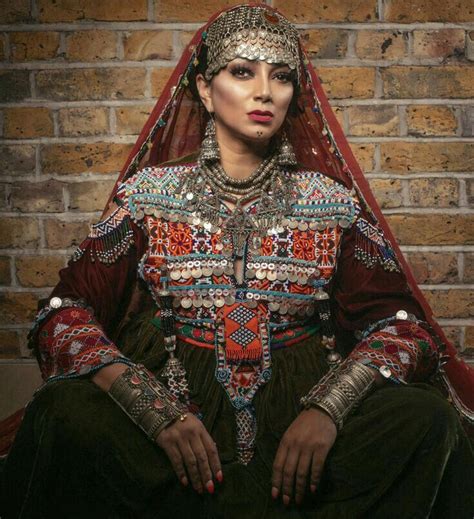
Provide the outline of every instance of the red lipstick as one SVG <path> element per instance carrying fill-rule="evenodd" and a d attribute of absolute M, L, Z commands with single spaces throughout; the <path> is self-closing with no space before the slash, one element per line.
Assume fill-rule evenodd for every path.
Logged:
<path fill-rule="evenodd" d="M 257 122 L 268 122 L 272 120 L 273 116 L 274 116 L 272 112 L 268 111 L 265 111 L 255 110 L 253 111 L 248 113 L 249 117 L 253 120 Z"/>

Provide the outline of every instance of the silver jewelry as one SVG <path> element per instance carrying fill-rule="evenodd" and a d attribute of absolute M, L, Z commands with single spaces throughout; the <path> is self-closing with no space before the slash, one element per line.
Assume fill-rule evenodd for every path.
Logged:
<path fill-rule="evenodd" d="M 158 382 L 152 374 L 141 365 L 131 366 L 114 381 L 108 392 L 109 396 L 115 401 L 130 418 L 136 424 L 145 432 L 150 439 L 155 440 L 161 431 L 177 419 L 183 421 L 186 417 L 187 410 L 162 384 Z"/>
<path fill-rule="evenodd" d="M 216 137 L 215 123 L 212 113 L 206 127 L 204 138 L 201 145 L 201 149 L 200 158 L 204 162 L 220 161 L 220 151 Z"/>
<path fill-rule="evenodd" d="M 328 372 L 310 391 L 307 395 L 300 400 L 301 405 L 305 408 L 318 407 L 324 410 L 333 420 L 338 430 L 342 428 L 344 421 L 347 417 L 362 400 L 374 389 L 376 381 L 375 371 L 361 363 L 349 358 Z"/>
<path fill-rule="evenodd" d="M 218 17 L 210 26 L 205 37 L 205 43 L 208 47 L 208 66 L 204 76 L 210 81 L 211 77 L 236 57 L 257 61 L 264 61 L 268 63 L 282 63 L 288 65 L 290 69 L 296 71 L 299 84 L 299 54 L 298 33 L 295 27 L 282 15 L 268 7 L 241 5 L 227 11 Z"/>

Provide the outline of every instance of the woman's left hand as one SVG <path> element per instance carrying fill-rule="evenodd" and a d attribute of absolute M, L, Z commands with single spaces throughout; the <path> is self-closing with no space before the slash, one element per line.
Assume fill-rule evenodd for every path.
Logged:
<path fill-rule="evenodd" d="M 325 461 L 329 451 L 334 444 L 337 434 L 337 429 L 332 419 L 323 411 L 317 408 L 310 408 L 301 412 L 286 431 L 281 440 L 273 465 L 272 490 L 272 496 L 275 500 L 281 493 L 284 505 L 288 505 L 294 495 L 296 504 L 300 504 L 303 499 L 309 475 L 309 480 L 311 492 L 315 492 L 318 483 L 320 479 Z"/>

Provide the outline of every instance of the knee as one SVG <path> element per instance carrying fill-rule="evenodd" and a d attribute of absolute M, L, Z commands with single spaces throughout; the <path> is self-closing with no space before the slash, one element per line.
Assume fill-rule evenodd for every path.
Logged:
<path fill-rule="evenodd" d="M 460 424 L 458 416 L 454 408 L 450 405 L 448 401 L 435 391 L 417 387 L 408 387 L 403 393 L 403 398 L 400 403 L 401 407 L 400 412 L 404 413 L 409 421 L 418 423 L 422 428 L 425 433 L 425 441 L 435 444 L 444 444 L 448 446 L 452 446 L 456 443 L 460 430 Z"/>
<path fill-rule="evenodd" d="M 58 439 L 62 439 L 72 446 L 78 441 L 82 443 L 91 436 L 90 431 L 95 430 L 95 436 L 100 428 L 101 418 L 104 413 L 104 409 L 109 403 L 107 395 L 90 381 L 82 380 L 68 380 L 58 381 L 44 387 L 35 398 L 31 405 L 32 411 L 35 415 L 35 428 L 36 432 L 47 430 L 54 433 Z"/>

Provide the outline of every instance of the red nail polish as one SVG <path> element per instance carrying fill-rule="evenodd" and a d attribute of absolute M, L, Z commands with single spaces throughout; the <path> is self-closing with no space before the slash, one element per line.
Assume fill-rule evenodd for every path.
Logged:
<path fill-rule="evenodd" d="M 310 489 L 312 493 L 315 493 L 316 491 L 316 485 L 310 485 Z"/>
<path fill-rule="evenodd" d="M 181 480 L 182 485 L 184 486 L 188 486 L 188 479 L 186 477 L 182 477 Z"/>
<path fill-rule="evenodd" d="M 211 494 L 213 494 L 215 490 L 214 484 L 212 480 L 211 480 L 206 483 L 206 487 L 207 491 Z"/>
<path fill-rule="evenodd" d="M 272 487 L 271 492 L 271 493 L 273 499 L 277 499 L 278 497 L 279 492 L 277 488 L 276 487 Z"/>
<path fill-rule="evenodd" d="M 223 482 L 223 474 L 221 470 L 219 470 L 216 475 L 216 478 L 220 484 L 221 483 Z"/>
<path fill-rule="evenodd" d="M 290 502 L 290 497 L 286 495 L 283 495 L 283 502 L 285 506 L 288 506 Z"/>

